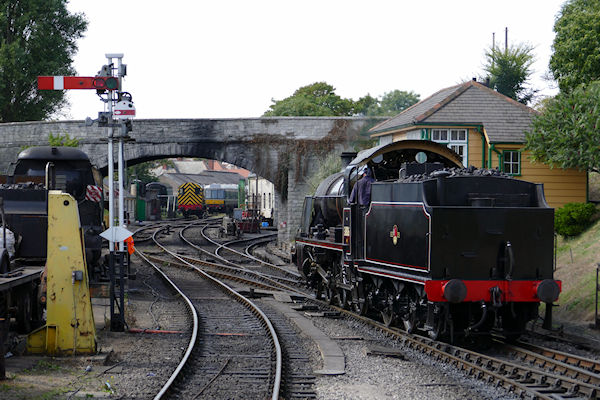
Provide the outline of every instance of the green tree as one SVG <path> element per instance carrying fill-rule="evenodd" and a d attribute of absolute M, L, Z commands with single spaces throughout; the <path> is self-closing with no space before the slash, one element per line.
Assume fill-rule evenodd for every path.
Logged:
<path fill-rule="evenodd" d="M 369 115 L 369 111 L 371 108 L 375 108 L 379 105 L 379 100 L 369 94 L 360 98 L 356 101 L 356 105 L 355 110 L 357 114 L 364 115 Z"/>
<path fill-rule="evenodd" d="M 37 75 L 75 75 L 72 65 L 73 57 L 77 50 L 76 40 L 82 36 L 87 27 L 87 22 L 82 14 L 70 14 L 66 8 L 67 0 L 0 0 L 0 122 L 43 120 L 55 112 L 66 103 L 64 91 L 37 91 Z"/>
<path fill-rule="evenodd" d="M 558 82 L 561 91 L 568 91 L 573 90 L 579 85 L 600 79 L 600 0 L 570 0 L 563 4 L 554 26 L 555 36 L 553 47 L 554 52 L 551 57 L 549 66 L 554 77 Z"/>
<path fill-rule="evenodd" d="M 158 182 L 158 177 L 151 171 L 149 171 L 157 166 L 157 161 L 147 161 L 149 162 L 144 162 L 134 165 L 127 167 L 127 174 L 130 176 L 134 176 L 145 184 L 152 182 Z"/>
<path fill-rule="evenodd" d="M 531 150 L 533 159 L 554 166 L 565 168 L 576 168 L 596 172 L 600 172 L 600 118 L 600 80 L 587 85 L 582 85 L 569 92 L 562 92 L 544 104 L 543 113 L 533 118 L 531 129 L 526 135 L 526 149 Z"/>
<path fill-rule="evenodd" d="M 532 65 L 535 60 L 533 53 L 534 48 L 526 44 L 510 45 L 507 49 L 502 50 L 495 46 L 485 51 L 486 60 L 484 66 L 484 71 L 487 73 L 490 80 L 490 87 L 507 96 L 524 104 L 529 103 L 538 91 L 529 87 L 528 80 L 532 73 Z"/>
<path fill-rule="evenodd" d="M 397 89 L 386 93 L 378 100 L 370 105 L 366 111 L 365 115 L 372 116 L 394 116 L 416 103 L 420 100 L 420 96 L 412 91 L 408 92 Z"/>
<path fill-rule="evenodd" d="M 335 88 L 325 82 L 317 82 L 310 85 L 304 86 L 296 90 L 293 95 L 282 100 L 272 100 L 273 103 L 263 116 L 350 116 L 355 114 L 357 106 L 355 102 L 351 99 L 342 98 L 335 93 Z"/>

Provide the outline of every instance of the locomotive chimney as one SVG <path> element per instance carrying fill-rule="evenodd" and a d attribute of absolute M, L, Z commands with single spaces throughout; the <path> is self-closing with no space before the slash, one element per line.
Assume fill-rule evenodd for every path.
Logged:
<path fill-rule="evenodd" d="M 357 153 L 355 152 L 342 152 L 341 155 L 342 164 L 342 168 L 344 168 L 349 165 L 350 162 L 356 157 Z"/>

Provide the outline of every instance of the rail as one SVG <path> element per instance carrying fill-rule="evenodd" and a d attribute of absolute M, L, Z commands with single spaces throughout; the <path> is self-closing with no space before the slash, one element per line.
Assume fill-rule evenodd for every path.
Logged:
<path fill-rule="evenodd" d="M 213 282 L 231 295 L 248 308 L 261 320 L 263 325 L 269 333 L 275 352 L 275 371 L 272 392 L 272 400 L 278 400 L 279 394 L 281 387 L 282 365 L 282 350 L 275 329 L 266 315 L 253 302 L 230 287 L 223 282 L 211 276 L 198 267 L 187 261 L 179 255 L 171 251 L 157 241 L 159 240 L 154 240 L 155 244 L 174 258 L 194 269 L 206 279 Z M 158 228 L 153 237 L 161 230 Z M 178 367 L 177 374 L 181 371 Z M 162 398 L 157 396 L 155 400 Z"/>
<path fill-rule="evenodd" d="M 164 272 L 150 261 L 142 252 L 136 251 L 136 254 L 154 268 L 162 277 L 166 281 L 173 287 L 184 300 L 186 303 L 193 320 L 193 325 L 192 334 L 185 353 L 180 362 L 166 383 L 154 398 L 154 400 L 159 400 L 165 395 L 188 361 L 192 352 L 197 339 L 198 331 L 198 322 L 199 320 L 197 312 L 191 301 Z"/>

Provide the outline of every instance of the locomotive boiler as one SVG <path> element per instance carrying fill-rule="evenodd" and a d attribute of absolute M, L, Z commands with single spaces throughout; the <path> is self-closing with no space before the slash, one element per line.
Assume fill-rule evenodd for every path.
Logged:
<path fill-rule="evenodd" d="M 305 199 L 302 221 L 296 239 L 294 260 L 320 298 L 363 314 L 378 314 L 387 325 L 400 325 L 408 331 L 421 330 L 436 338 L 442 336 L 452 341 L 459 336 L 487 334 L 493 329 L 500 329 L 507 337 L 515 338 L 523 331 L 527 322 L 537 317 L 540 301 L 550 305 L 559 298 L 561 283 L 553 279 L 554 263 L 554 214 L 545 201 L 542 185 L 521 181 L 495 170 L 478 170 L 473 167 L 463 168 L 460 156 L 444 146 L 433 142 L 406 140 L 362 151 L 342 171 L 327 178 L 319 185 L 315 194 Z M 370 168 L 375 180 L 372 184 L 370 204 L 366 206 L 347 203 L 360 168 Z"/>

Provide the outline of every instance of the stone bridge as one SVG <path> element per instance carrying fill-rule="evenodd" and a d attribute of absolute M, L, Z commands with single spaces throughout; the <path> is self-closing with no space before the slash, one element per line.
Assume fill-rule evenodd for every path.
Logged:
<path fill-rule="evenodd" d="M 303 198 L 309 191 L 307 180 L 318 168 L 320 163 L 327 154 L 353 150 L 355 145 L 368 139 L 367 130 L 381 120 L 359 117 L 276 117 L 272 118 L 228 119 L 160 119 L 134 120 L 130 137 L 134 140 L 125 144 L 124 153 L 127 164 L 131 165 L 150 160 L 172 157 L 196 157 L 224 161 L 254 172 L 275 184 L 276 220 L 280 228 L 279 235 L 280 242 L 288 241 L 294 234 L 300 220 Z M 32 122 L 0 124 L 0 171 L 4 172 L 20 151 L 27 146 L 48 144 L 48 136 L 68 135 L 79 140 L 79 147 L 88 154 L 93 164 L 107 174 L 107 128 L 85 127 L 83 121 L 57 121 L 53 122 Z"/>

